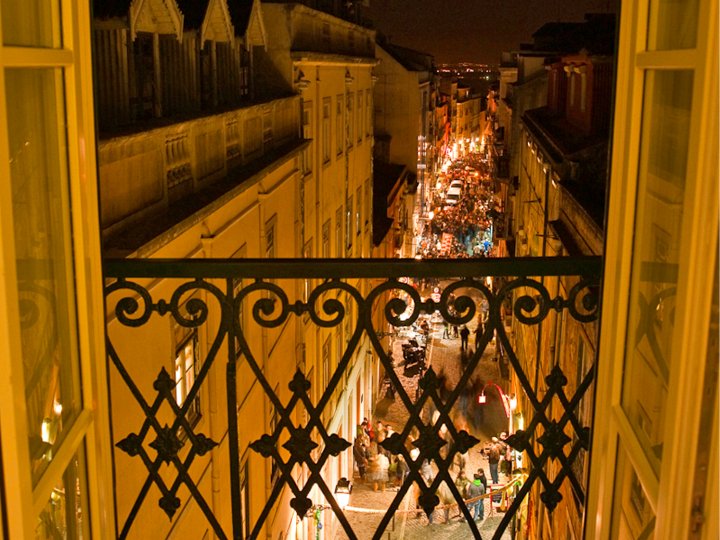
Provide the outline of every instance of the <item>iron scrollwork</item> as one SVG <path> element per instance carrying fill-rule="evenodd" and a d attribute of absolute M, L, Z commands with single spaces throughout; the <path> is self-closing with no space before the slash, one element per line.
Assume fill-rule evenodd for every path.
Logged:
<path fill-rule="evenodd" d="M 419 491 L 419 504 L 428 515 L 441 503 L 436 492 L 443 481 L 449 488 L 476 539 L 481 535 L 449 473 L 456 454 L 464 454 L 480 442 L 466 430 L 455 427 L 451 414 L 488 345 L 495 339 L 502 347 L 534 415 L 526 428 L 511 435 L 506 443 L 528 456 L 531 466 L 527 478 L 513 500 L 494 536 L 499 539 L 536 480 L 542 483 L 541 499 L 551 512 L 561 499 L 560 486 L 567 478 L 574 493 L 583 501 L 584 488 L 571 467 L 581 449 L 589 449 L 589 429 L 582 425 L 574 411 L 592 384 L 595 369 L 590 369 L 570 398 L 563 390 L 568 381 L 558 365 L 545 378 L 547 390 L 541 396 L 525 372 L 502 323 L 507 304 L 518 325 L 538 325 L 553 311 L 566 313 L 581 324 L 598 320 L 599 258 L 560 264 L 555 260 L 522 263 L 530 269 L 525 275 L 582 276 L 570 287 L 566 297 L 552 296 L 541 280 L 527 277 L 513 278 L 518 268 L 507 263 L 403 262 L 382 266 L 362 261 L 334 261 L 332 271 L 338 274 L 317 285 L 304 300 L 292 300 L 275 278 L 309 279 L 326 277 L 313 261 L 280 269 L 288 261 L 234 262 L 204 270 L 196 262 L 174 275 L 166 268 L 129 266 L 119 260 L 106 268 L 107 277 L 117 278 L 106 286 L 106 297 L 116 303 L 111 310 L 120 325 L 133 329 L 147 324 L 153 316 L 168 317 L 183 327 L 197 328 L 219 318 L 208 352 L 185 400 L 179 405 L 173 393 L 176 382 L 162 367 L 153 385 L 154 397 L 146 398 L 108 337 L 107 347 L 110 361 L 144 413 L 141 429 L 127 435 L 115 445 L 123 452 L 144 462 L 148 476 L 118 536 L 125 539 L 153 483 L 161 492 L 160 506 L 171 519 L 179 507 L 178 489 L 184 484 L 219 538 L 241 538 L 244 528 L 240 518 L 239 458 L 236 383 L 238 357 L 244 359 L 278 416 L 274 429 L 249 444 L 252 451 L 274 462 L 279 473 L 264 507 L 250 530 L 250 537 L 257 538 L 285 486 L 292 494 L 290 505 L 302 519 L 314 505 L 309 493 L 315 486 L 325 498 L 349 538 L 357 537 L 321 473 L 329 458 L 349 449 L 351 442 L 327 430 L 322 420 L 364 337 L 388 375 L 408 416 L 407 424 L 380 444 L 388 453 L 402 456 L 410 469 L 373 536 L 379 539 L 414 483 Z M 287 384 L 291 397 L 285 402 L 280 401 L 247 337 L 258 328 L 279 328 L 293 317 L 307 316 L 318 328 L 348 327 L 347 344 L 335 370 L 314 404 L 311 398 L 311 383 L 299 369 Z M 445 389 L 438 373 L 431 366 L 420 378 L 418 395 L 408 396 L 394 369 L 393 359 L 381 342 L 382 335 L 390 335 L 415 323 L 422 314 L 438 314 L 452 325 L 468 324 L 485 308 L 488 321 L 454 389 Z M 189 472 L 194 459 L 216 448 L 218 443 L 202 433 L 195 433 L 187 415 L 190 404 L 206 381 L 212 365 L 220 361 L 218 350 L 227 342 L 226 383 L 233 511 L 232 533 L 223 529 Z M 190 278 L 175 289 L 169 300 L 155 300 L 140 278 L 154 277 Z M 421 296 L 419 289 L 400 279 L 401 275 L 422 278 L 448 277 L 439 298 Z M 347 280 L 386 276 L 386 281 L 372 285 L 366 294 Z M 421 477 L 421 464 L 427 459 L 435 464 L 439 472 L 429 484 Z M 544 470 L 549 460 L 557 460 L 562 467 L 552 482 Z M 162 464 L 173 466 L 177 478 L 168 485 L 159 471 Z M 553 399 L 561 403 L 565 414 L 555 420 L 548 412 Z M 161 423 L 159 411 L 163 403 L 171 408 L 172 423 Z M 484 282 L 487 275 L 501 276 L 502 285 L 494 290 Z M 372 318 L 378 307 L 387 326 L 380 329 Z M 181 302 L 195 291 L 202 291 L 206 299 L 191 298 L 181 311 Z M 302 486 L 293 471 L 303 467 L 309 474 Z M 570 425 L 578 438 L 566 453 L 565 449 L 572 441 L 565 431 Z M 306 411 L 306 424 L 292 421 L 298 410 Z M 237 278 L 250 278 L 254 281 L 238 289 Z M 251 321 L 242 320 L 244 309 L 252 313 Z M 216 308 L 220 317 L 208 315 Z M 224 292 L 216 283 L 225 282 Z M 289 457 L 283 459 L 282 446 Z"/>

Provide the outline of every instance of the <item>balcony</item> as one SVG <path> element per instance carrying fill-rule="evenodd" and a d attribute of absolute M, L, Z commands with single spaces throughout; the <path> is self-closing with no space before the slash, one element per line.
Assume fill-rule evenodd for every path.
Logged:
<path fill-rule="evenodd" d="M 544 325 L 596 332 L 601 259 L 597 257 L 449 260 L 109 260 L 105 262 L 109 366 L 115 452 L 117 538 L 160 535 L 180 510 L 192 505 L 194 517 L 219 538 L 259 538 L 288 522 L 298 539 L 326 527 L 325 535 L 343 534 L 350 538 L 381 538 L 402 512 L 401 504 L 413 489 L 424 514 L 452 505 L 466 519 L 467 535 L 480 539 L 480 531 L 450 473 L 456 456 L 478 451 L 479 441 L 471 426 L 458 424 L 455 414 L 485 353 L 492 347 L 508 367 L 518 406 L 507 441 L 515 455 L 507 484 L 497 489 L 505 502 L 493 538 L 500 538 L 521 515 L 533 487 L 549 511 L 572 500 L 582 508 L 586 488 L 582 470 L 590 442 L 589 416 L 578 417 L 579 403 L 592 400 L 594 368 L 577 378 L 575 367 L 548 361 L 550 344 L 541 338 Z M 410 471 L 385 511 L 379 513 L 375 531 L 353 529 L 352 511 L 341 505 L 334 487 L 341 477 L 353 479 L 352 445 L 357 424 L 378 396 L 382 373 L 388 377 L 407 421 L 379 445 L 381 451 L 405 459 Z M 483 321 L 473 352 L 464 357 L 458 383 L 448 389 L 432 362 L 417 374 L 418 391 L 409 396 L 399 377 L 400 362 L 394 361 L 390 342 L 416 328 L 422 319 L 429 321 L 429 340 L 443 320 L 457 326 Z M 427 484 L 420 473 L 425 459 L 438 472 Z M 453 499 L 440 501 L 436 494 L 444 483 Z M 167 351 L 168 331 L 182 345 Z M 212 484 L 203 473 L 209 467 L 214 471 Z M 175 357 L 175 373 L 165 369 Z"/>

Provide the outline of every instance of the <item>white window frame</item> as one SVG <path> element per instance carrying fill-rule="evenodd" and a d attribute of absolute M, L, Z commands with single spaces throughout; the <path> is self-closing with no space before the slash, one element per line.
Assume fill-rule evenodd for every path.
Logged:
<path fill-rule="evenodd" d="M 618 511 L 614 499 L 616 470 L 622 453 L 638 478 L 656 519 L 654 534 L 655 540 L 669 540 L 687 535 L 692 517 L 693 491 L 694 451 L 703 407 L 713 407 L 714 455 L 708 474 L 712 488 L 704 507 L 703 537 L 712 538 L 718 535 L 717 455 L 718 427 L 717 395 L 715 404 L 704 403 L 698 396 L 707 360 L 708 334 L 718 236 L 718 184 L 717 180 L 718 134 L 717 62 L 718 0 L 699 0 L 696 47 L 691 49 L 651 50 L 646 45 L 657 28 L 658 20 L 647 0 L 623 3 L 621 16 L 616 93 L 621 98 L 616 100 L 609 206 L 612 210 L 608 223 L 604 275 L 613 277 L 604 282 L 596 396 L 589 495 L 585 515 L 603 518 L 587 520 L 585 534 L 589 540 L 610 538 L 613 512 Z M 669 381 L 663 437 L 663 455 L 658 476 L 647 458 L 622 405 L 622 396 L 632 257 L 642 129 L 645 75 L 651 70 L 693 70 L 693 90 L 682 222 L 683 240 L 678 259 L 677 302 L 674 316 L 673 363 Z"/>
<path fill-rule="evenodd" d="M 100 246 L 91 57 L 91 20 L 89 3 L 60 0 L 52 24 L 57 34 L 63 36 L 64 43 L 56 48 L 4 46 L 0 29 L 0 116 L 4 120 L 0 126 L 0 178 L 10 178 L 5 90 L 5 69 L 10 68 L 54 68 L 63 70 L 65 127 L 67 148 L 67 169 L 73 238 L 74 273 L 81 390 L 83 406 L 36 485 L 32 487 L 28 438 L 28 429 L 24 406 L 25 392 L 22 361 L 12 210 L 11 182 L 0 182 L 0 268 L 0 367 L 4 375 L 0 380 L 0 427 L 5 493 L 12 494 L 3 499 L 8 538 L 34 538 L 38 515 L 45 507 L 55 486 L 61 482 L 64 473 L 77 453 L 84 449 L 87 484 L 82 487 L 87 496 L 87 521 L 92 538 L 101 538 L 115 529 L 114 516 L 108 505 L 113 499 L 109 415 L 106 363 L 97 359 L 105 359 L 103 287 Z"/>

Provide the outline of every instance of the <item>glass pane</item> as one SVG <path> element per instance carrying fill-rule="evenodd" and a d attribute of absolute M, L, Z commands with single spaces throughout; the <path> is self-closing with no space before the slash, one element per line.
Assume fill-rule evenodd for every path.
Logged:
<path fill-rule="evenodd" d="M 694 48 L 696 44 L 698 17 L 698 0 L 656 0 L 650 3 L 650 25 L 648 35 L 648 50 L 665 50 Z"/>
<path fill-rule="evenodd" d="M 19 297 L 19 307 L 31 462 L 34 482 L 39 478 L 81 407 L 75 305 L 67 166 L 67 156 L 62 69 L 13 69 L 6 71 L 6 84 L 11 182 Z"/>
<path fill-rule="evenodd" d="M 61 479 L 53 488 L 45 508 L 39 513 L 35 534 L 35 540 L 81 539 L 89 539 L 89 517 L 87 513 L 87 484 L 84 453 L 81 448 L 71 461 Z"/>
<path fill-rule="evenodd" d="M 654 539 L 655 515 L 641 483 L 625 452 L 623 446 L 619 445 L 614 494 L 611 538 L 621 540 L 649 540 Z"/>
<path fill-rule="evenodd" d="M 622 405 L 656 472 L 659 468 L 662 452 L 666 400 L 672 365 L 673 324 L 677 275 L 681 243 L 683 238 L 682 223 L 693 79 L 691 71 L 649 71 L 646 76 L 641 150 L 631 279 L 628 336 L 625 348 L 626 375 L 623 390 Z"/>
<path fill-rule="evenodd" d="M 2 23 L 3 41 L 5 45 L 59 48 L 61 44 L 60 17 L 60 5 L 58 0 L 1 0 L 0 9 L 2 13 Z"/>

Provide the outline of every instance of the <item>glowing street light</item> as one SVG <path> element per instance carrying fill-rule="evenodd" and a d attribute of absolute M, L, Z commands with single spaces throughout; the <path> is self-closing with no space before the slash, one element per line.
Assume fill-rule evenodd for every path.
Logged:
<path fill-rule="evenodd" d="M 343 511 L 348 505 L 350 500 L 350 496 L 352 491 L 352 484 L 347 478 L 343 477 L 339 479 L 334 491 L 336 500 Z"/>
<path fill-rule="evenodd" d="M 490 381 L 484 385 L 480 393 L 477 398 L 477 401 L 479 405 L 485 404 L 487 402 L 487 398 L 485 395 L 485 389 L 490 386 L 495 388 L 500 395 L 504 410 L 507 418 L 511 418 L 511 411 L 514 410 L 511 404 L 510 399 L 497 384 Z M 516 401 L 515 406 L 518 405 Z"/>

